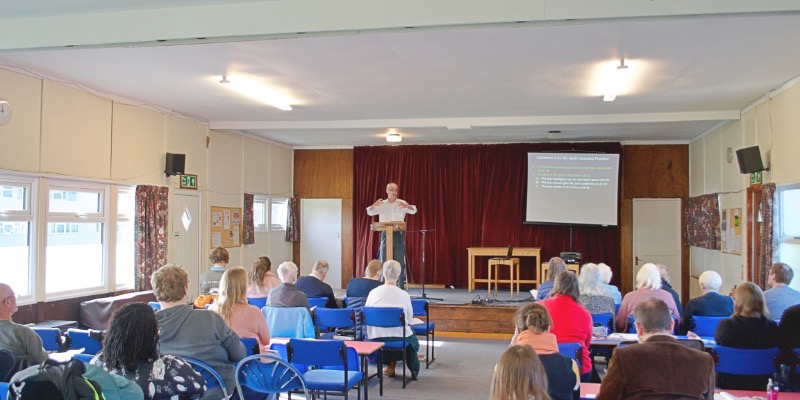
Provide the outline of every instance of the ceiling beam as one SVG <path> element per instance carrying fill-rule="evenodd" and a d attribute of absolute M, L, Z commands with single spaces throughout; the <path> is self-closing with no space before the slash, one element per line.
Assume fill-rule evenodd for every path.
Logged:
<path fill-rule="evenodd" d="M 243 3 L 223 2 L 219 4 L 153 8 L 151 1 L 128 10 L 72 8 L 59 1 L 60 15 L 46 9 L 39 14 L 30 6 L 17 6 L 19 16 L 15 16 L 13 8 L 5 7 L 0 17 L 0 52 L 59 48 L 148 46 L 264 39 L 313 35 L 359 34 L 369 31 L 392 31 L 412 28 L 433 29 L 448 27 L 515 24 L 557 24 L 619 19 L 763 14 L 768 13 L 800 13 L 800 3 L 795 0 L 763 0 L 756 2 L 749 0 L 706 1 L 686 0 L 609 0 L 598 2 L 579 0 L 284 0 Z"/>

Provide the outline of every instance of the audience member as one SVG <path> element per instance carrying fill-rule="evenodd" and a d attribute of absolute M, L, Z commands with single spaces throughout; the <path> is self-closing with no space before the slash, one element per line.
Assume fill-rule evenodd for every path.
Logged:
<path fill-rule="evenodd" d="M 672 312 L 665 302 L 656 298 L 649 298 L 638 303 L 634 311 L 635 325 L 640 344 L 615 348 L 606 374 L 596 398 L 600 400 L 610 399 L 649 398 L 713 399 L 715 384 L 715 364 L 710 354 L 690 348 L 679 343 L 671 334 L 675 323 L 672 317 Z"/>
<path fill-rule="evenodd" d="M 18 311 L 17 302 L 17 296 L 9 285 L 0 282 L 0 347 L 9 350 L 15 358 L 15 365 L 9 376 L 11 376 L 16 372 L 32 365 L 39 364 L 47 359 L 47 352 L 44 350 L 41 338 L 31 329 L 23 325 L 17 324 L 12 321 L 12 316 Z"/>
<path fill-rule="evenodd" d="M 220 282 L 220 294 L 210 308 L 214 312 L 218 313 L 231 329 L 241 338 L 254 338 L 258 340 L 260 350 L 265 351 L 270 342 L 270 337 L 265 316 L 258 307 L 248 304 L 245 294 L 247 281 L 247 271 L 241 267 L 235 267 L 225 271 Z"/>
<path fill-rule="evenodd" d="M 699 277 L 699 285 L 703 294 L 696 298 L 689 300 L 686 305 L 682 318 L 680 332 L 685 333 L 692 329 L 692 316 L 711 316 L 728 317 L 733 314 L 733 300 L 728 296 L 721 295 L 717 293 L 722 283 L 722 278 L 718 273 L 712 270 L 706 270 Z"/>
<path fill-rule="evenodd" d="M 271 290 L 278 286 L 281 282 L 277 275 L 271 271 L 271 260 L 267 257 L 259 257 L 254 263 L 248 279 L 248 283 L 246 297 L 251 298 L 266 298 Z"/>
<path fill-rule="evenodd" d="M 548 386 L 548 393 L 553 400 L 572 400 L 574 393 L 580 386 L 580 373 L 574 360 L 560 354 L 556 337 L 550 331 L 552 320 L 546 308 L 539 303 L 530 303 L 518 309 L 515 315 L 515 332 L 510 345 L 523 345 L 530 346 L 538 356 L 544 367 L 546 373 Z"/>
<path fill-rule="evenodd" d="M 554 285 L 555 277 L 561 272 L 566 270 L 565 262 L 559 257 L 554 257 L 549 260 L 548 264 L 547 279 L 538 286 L 538 290 L 536 298 L 537 301 L 547 298 Z"/>
<path fill-rule="evenodd" d="M 610 267 L 604 263 L 599 263 L 597 268 L 601 271 L 602 280 L 605 286 L 605 288 L 614 300 L 615 305 L 621 304 L 622 299 L 622 295 L 617 286 L 611 285 L 610 283 L 613 273 Z"/>
<path fill-rule="evenodd" d="M 592 263 L 587 263 L 582 266 L 579 278 L 579 284 L 580 293 L 579 302 L 592 314 L 608 314 L 615 315 L 616 309 L 614 299 L 610 296 L 603 283 L 601 273 L 597 265 Z"/>
<path fill-rule="evenodd" d="M 762 349 L 775 347 L 777 326 L 774 321 L 766 317 L 766 308 L 763 293 L 758 286 L 750 282 L 746 282 L 736 287 L 734 291 L 734 314 L 729 318 L 720 322 L 715 333 L 715 340 L 717 345 L 744 349 Z M 717 384 L 720 388 L 748 390 L 763 390 L 767 383 L 767 377 L 751 377 L 717 373 Z"/>
<path fill-rule="evenodd" d="M 788 286 L 791 282 L 793 278 L 793 269 L 784 263 L 777 263 L 772 265 L 769 274 L 767 284 L 771 287 L 763 293 L 766 303 L 766 307 L 769 313 L 769 317 L 775 319 L 780 319 L 785 309 L 792 306 L 800 303 L 800 292 Z"/>
<path fill-rule="evenodd" d="M 355 308 L 363 306 L 366 298 L 372 290 L 382 285 L 380 278 L 383 272 L 381 262 L 376 259 L 372 259 L 368 264 L 365 269 L 364 277 L 351 279 L 348 284 L 346 289 L 347 303 L 347 308 Z"/>
<path fill-rule="evenodd" d="M 219 282 L 229 260 L 229 254 L 225 248 L 217 247 L 209 254 L 209 259 L 213 264 L 209 271 L 203 273 L 200 278 L 200 294 L 194 301 L 194 305 L 198 308 L 203 308 L 212 303 L 218 294 Z"/>
<path fill-rule="evenodd" d="M 159 347 L 163 354 L 195 358 L 208 364 L 222 376 L 226 386 L 230 388 L 235 387 L 233 372 L 235 363 L 245 357 L 246 351 L 238 336 L 223 320 L 218 314 L 207 310 L 196 310 L 186 303 L 188 284 L 188 274 L 179 266 L 164 266 L 152 274 L 151 282 L 155 296 L 161 308 L 156 314 L 160 330 Z"/>
<path fill-rule="evenodd" d="M 800 348 L 800 305 L 796 305 L 786 309 L 780 319 L 780 323 L 776 334 L 777 345 L 783 350 L 791 352 L 792 349 Z"/>
<path fill-rule="evenodd" d="M 306 295 L 295 286 L 297 278 L 298 270 L 297 266 L 292 262 L 287 261 L 280 264 L 276 272 L 282 283 L 270 292 L 267 299 L 267 305 L 275 307 L 304 307 L 308 308 L 308 300 Z"/>
<path fill-rule="evenodd" d="M 675 319 L 679 321 L 679 312 L 672 296 L 667 292 L 661 289 L 661 277 L 657 266 L 651 263 L 647 263 L 642 266 L 637 274 L 636 281 L 636 285 L 637 289 L 626 294 L 623 299 L 619 310 L 616 316 L 616 327 L 619 332 L 624 332 L 627 326 L 628 318 L 638 304 L 648 298 L 653 297 L 660 299 L 666 303 Z"/>
<path fill-rule="evenodd" d="M 508 348 L 501 356 L 495 368 L 491 385 L 490 400 L 550 400 L 548 393 L 548 383 L 544 368 L 539 358 L 529 346 L 516 345 Z"/>
<path fill-rule="evenodd" d="M 671 278 L 669 272 L 667 268 L 664 264 L 657 264 L 657 265 L 661 279 L 661 289 L 667 291 L 672 296 L 678 312 L 680 317 L 682 316 L 683 308 L 678 293 L 672 288 L 671 283 Z"/>
<path fill-rule="evenodd" d="M 413 316 L 413 310 L 409 293 L 397 286 L 401 271 L 401 264 L 394 260 L 384 262 L 383 269 L 384 284 L 370 292 L 365 303 L 366 307 L 403 307 L 406 324 L 405 328 L 384 328 L 371 326 L 367 327 L 367 336 L 372 340 L 388 342 L 393 341 L 402 341 L 404 336 L 407 343 L 406 352 L 407 366 L 412 375 L 412 379 L 416 379 L 420 370 L 420 364 L 417 354 L 420 344 L 409 324 Z M 387 364 L 386 373 L 390 377 L 395 376 L 396 361 L 402 358 L 392 353 L 384 354 L 384 360 Z"/>
<path fill-rule="evenodd" d="M 307 276 L 298 277 L 296 283 L 296 287 L 310 298 L 317 297 L 323 297 L 327 298 L 326 305 L 327 308 L 339 308 L 334 295 L 332 287 L 324 281 L 329 270 L 329 263 L 323 260 L 319 260 L 314 265 L 310 274 Z"/>
<path fill-rule="evenodd" d="M 568 271 L 563 271 L 556 276 L 552 292 L 547 299 L 539 301 L 548 311 L 553 321 L 551 332 L 556 336 L 558 343 L 569 342 L 577 342 L 581 344 L 582 348 L 580 364 L 581 364 L 581 381 L 587 381 L 591 378 L 592 364 L 589 349 L 592 336 L 592 321 L 590 313 L 578 303 L 579 293 L 579 285 L 577 276 L 573 273 Z"/>
<path fill-rule="evenodd" d="M 206 392 L 205 380 L 187 363 L 179 357 L 159 354 L 158 342 L 159 338 L 158 325 L 154 311 L 146 303 L 127 303 L 113 313 L 103 340 L 103 350 L 92 359 L 91 363 L 100 367 L 112 374 L 120 375 L 135 382 L 143 391 L 146 399 L 197 398 Z"/>

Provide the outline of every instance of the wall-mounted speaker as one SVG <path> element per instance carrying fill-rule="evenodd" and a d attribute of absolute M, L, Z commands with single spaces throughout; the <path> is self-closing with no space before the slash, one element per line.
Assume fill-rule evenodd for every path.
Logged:
<path fill-rule="evenodd" d="M 739 168 L 741 173 L 745 174 L 765 170 L 762 160 L 760 151 L 758 146 L 753 146 L 751 147 L 743 148 L 736 151 Z"/>
<path fill-rule="evenodd" d="M 181 175 L 185 173 L 185 154 L 178 154 L 166 153 L 165 173 L 167 176 L 176 175 Z"/>

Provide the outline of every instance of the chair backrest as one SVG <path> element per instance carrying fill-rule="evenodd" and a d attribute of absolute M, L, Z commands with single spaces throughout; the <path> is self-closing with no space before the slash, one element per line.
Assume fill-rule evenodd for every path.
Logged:
<path fill-rule="evenodd" d="M 632 315 L 629 315 L 627 321 L 626 333 L 636 333 L 635 325 L 635 321 Z"/>
<path fill-rule="evenodd" d="M 311 315 L 306 307 L 278 307 L 264 306 L 262 312 L 266 318 L 271 337 L 307 338 L 315 338 L 316 334 Z"/>
<path fill-rule="evenodd" d="M 699 336 L 704 337 L 713 337 L 715 333 L 718 324 L 723 320 L 729 317 L 713 316 L 692 316 L 692 326 L 691 330 Z"/>
<path fill-rule="evenodd" d="M 575 342 L 566 342 L 562 343 L 558 343 L 559 353 L 565 356 L 569 357 L 575 361 L 580 368 L 581 364 L 581 353 L 582 347 L 581 343 Z"/>
<path fill-rule="evenodd" d="M 159 302 L 155 301 L 149 301 L 148 304 L 154 310 L 160 310 L 161 308 L 161 306 Z"/>
<path fill-rule="evenodd" d="M 413 311 L 414 316 L 428 316 L 428 299 L 411 299 Z"/>
<path fill-rule="evenodd" d="M 361 366 L 360 357 L 355 349 L 351 347 L 346 347 L 346 352 L 347 364 L 349 371 L 361 371 Z M 342 370 L 343 366 L 336 365 L 332 366 L 327 366 L 321 368 L 325 369 Z"/>
<path fill-rule="evenodd" d="M 5 382 L 0 382 L 0 400 L 6 400 L 9 387 L 9 383 Z"/>
<path fill-rule="evenodd" d="M 678 338 L 678 342 L 683 345 L 700 351 L 705 351 L 705 345 L 703 341 L 698 339 Z"/>
<path fill-rule="evenodd" d="M 57 328 L 39 328 L 35 327 L 31 329 L 39 335 L 43 343 L 43 348 L 47 351 L 59 351 L 62 343 L 60 330 Z"/>
<path fill-rule="evenodd" d="M 715 355 L 717 365 L 716 372 L 741 375 L 771 375 L 777 371 L 776 363 L 776 358 L 779 353 L 778 348 L 758 349 L 740 349 L 723 346 L 715 346 L 711 353 Z"/>
<path fill-rule="evenodd" d="M 507 260 L 512 258 L 513 252 L 514 247 L 513 244 L 509 244 L 507 249 L 507 253 L 505 259 Z"/>
<path fill-rule="evenodd" d="M 84 349 L 83 353 L 93 355 L 98 353 L 102 348 L 102 343 L 91 336 L 89 331 L 80 329 L 70 328 L 67 333 L 71 340 L 70 349 L 78 349 L 82 348 Z"/>
<path fill-rule="evenodd" d="M 400 307 L 363 307 L 361 310 L 361 321 L 364 327 L 376 327 L 387 328 L 398 327 L 403 329 L 400 336 L 405 337 L 405 328 L 406 324 L 404 312 L 404 309 Z"/>
<path fill-rule="evenodd" d="M 247 300 L 248 304 L 258 307 L 259 309 L 265 306 L 266 306 L 267 299 L 266 297 L 256 298 L 252 298 L 248 297 Z"/>
<path fill-rule="evenodd" d="M 255 338 L 244 337 L 240 339 L 246 350 L 246 356 L 249 356 L 260 353 L 260 346 L 258 340 Z"/>
<path fill-rule="evenodd" d="M 14 369 L 16 360 L 13 354 L 9 350 L 5 349 L 0 349 L 0 382 L 8 382 L 11 377 L 11 373 Z"/>
<path fill-rule="evenodd" d="M 228 397 L 228 393 L 223 379 L 219 373 L 211 366 L 199 360 L 188 357 L 182 357 L 186 362 L 190 364 L 195 371 L 201 374 L 201 375 L 206 381 L 207 387 L 208 389 L 219 388 L 221 389 L 226 400 Z"/>
<path fill-rule="evenodd" d="M 356 320 L 355 315 L 355 311 L 352 309 L 339 309 L 317 308 L 313 313 L 314 325 L 318 327 L 333 328 L 351 328 L 355 329 Z"/>
<path fill-rule="evenodd" d="M 285 393 L 302 388 L 305 398 L 309 398 L 307 388 L 301 372 L 288 362 L 273 354 L 266 354 L 258 354 L 246 357 L 237 364 L 235 371 L 235 380 L 238 393 L 243 394 L 242 387 L 245 386 L 255 392 L 272 394 Z"/>
<path fill-rule="evenodd" d="M 272 343 L 270 346 L 270 351 L 277 353 L 280 357 L 284 361 L 288 362 L 288 356 L 287 343 Z M 308 365 L 292 362 L 294 363 L 289 363 L 302 374 L 308 371 Z"/>
<path fill-rule="evenodd" d="M 325 308 L 328 299 L 325 297 L 310 297 L 309 299 L 308 297 L 309 308 L 315 308 L 313 307 L 321 308 Z"/>
<path fill-rule="evenodd" d="M 614 316 L 608 312 L 603 314 L 592 314 L 591 316 L 593 325 L 595 326 L 599 325 L 604 326 L 608 329 L 608 332 L 613 332 L 614 322 Z"/>
<path fill-rule="evenodd" d="M 320 367 L 333 366 L 341 366 L 347 368 L 347 350 L 344 341 L 338 340 L 291 339 L 287 346 L 289 362 L 293 362 L 307 365 Z"/>

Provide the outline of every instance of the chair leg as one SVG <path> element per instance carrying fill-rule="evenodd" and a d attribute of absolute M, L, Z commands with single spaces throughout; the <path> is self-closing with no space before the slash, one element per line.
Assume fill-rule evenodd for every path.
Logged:
<path fill-rule="evenodd" d="M 427 370 L 429 366 L 430 350 L 431 345 L 430 344 L 430 336 L 428 332 L 427 331 L 427 324 L 426 327 L 426 368 Z"/>
<path fill-rule="evenodd" d="M 488 266 L 488 277 L 487 294 L 487 298 L 491 298 L 492 284 L 492 273 L 493 265 L 490 263 Z"/>
<path fill-rule="evenodd" d="M 431 341 L 433 345 L 431 349 L 431 359 L 427 360 L 429 366 L 434 360 L 435 362 L 435 330 L 434 330 L 432 331 L 431 332 Z"/>

